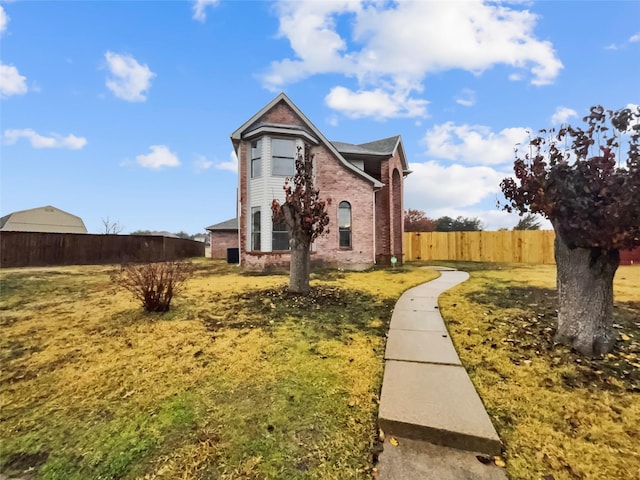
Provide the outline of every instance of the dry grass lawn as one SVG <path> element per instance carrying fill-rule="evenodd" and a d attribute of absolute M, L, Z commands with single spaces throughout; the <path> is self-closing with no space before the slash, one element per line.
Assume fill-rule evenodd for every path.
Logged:
<path fill-rule="evenodd" d="M 449 264 L 470 272 L 471 279 L 440 296 L 440 307 L 460 356 L 484 402 L 504 443 L 508 476 L 512 480 L 640 479 L 640 266 L 621 266 L 615 277 L 615 323 L 621 338 L 612 353 L 602 358 L 587 359 L 552 343 L 556 303 L 555 282 L 555 266 L 536 266 L 460 263 Z"/>
<path fill-rule="evenodd" d="M 115 290 L 109 279 L 113 265 L 1 270 L 0 398 L 0 472 L 45 479 L 266 479 L 369 479 L 385 336 L 393 304 L 404 290 L 438 275 L 420 268 L 420 262 L 399 269 L 352 273 L 331 271 L 313 275 L 313 295 L 302 299 L 286 295 L 287 276 L 245 276 L 224 263 L 198 260 L 196 274 L 168 314 L 148 315 L 124 292 Z M 458 350 L 504 442 L 508 476 L 511 480 L 640 479 L 640 267 L 620 267 L 615 279 L 615 322 L 622 338 L 611 355 L 596 359 L 586 359 L 552 343 L 555 309 L 555 267 L 541 266 L 459 263 L 454 266 L 471 273 L 471 279 L 441 296 L 440 308 Z"/>
<path fill-rule="evenodd" d="M 126 292 L 115 290 L 108 277 L 116 266 L 3 269 L 0 273 L 1 286 L 0 393 L 0 472 L 44 479 L 264 479 L 324 479 L 369 478 L 383 361 L 384 339 L 394 302 L 405 289 L 436 277 L 436 273 L 412 267 L 356 273 L 330 272 L 313 275 L 313 296 L 301 301 L 286 295 L 287 275 L 251 276 L 238 273 L 235 267 L 219 262 L 198 260 L 196 276 L 188 282 L 184 295 L 175 299 L 172 310 L 164 315 L 145 314 Z"/>

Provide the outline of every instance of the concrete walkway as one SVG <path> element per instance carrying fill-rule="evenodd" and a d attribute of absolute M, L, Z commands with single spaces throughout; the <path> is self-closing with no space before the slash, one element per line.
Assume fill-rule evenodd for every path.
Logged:
<path fill-rule="evenodd" d="M 379 457 L 378 480 L 454 480 L 475 479 L 500 480 L 507 479 L 504 471 L 492 464 L 486 465 L 476 459 L 476 454 L 500 455 L 501 443 L 488 415 L 454 348 L 438 308 L 437 299 L 441 293 L 468 279 L 468 273 L 439 267 L 441 274 L 439 278 L 406 291 L 397 302 L 392 316 L 385 355 L 385 367 L 379 411 L 379 425 L 385 434 L 384 451 Z M 388 443 L 392 436 L 398 440 L 397 446 Z"/>

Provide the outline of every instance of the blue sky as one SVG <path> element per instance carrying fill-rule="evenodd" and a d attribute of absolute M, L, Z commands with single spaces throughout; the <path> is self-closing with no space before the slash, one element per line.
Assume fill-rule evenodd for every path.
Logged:
<path fill-rule="evenodd" d="M 451 2 L 329 1 L 265 2 L 231 1 L 173 1 L 45 2 L 0 0 L 0 155 L 0 214 L 50 204 L 82 217 L 90 233 L 103 232 L 102 219 L 120 222 L 126 233 L 137 229 L 200 232 L 207 226 L 235 216 L 237 176 L 229 134 L 283 90 L 330 140 L 359 143 L 401 134 L 412 172 L 405 181 L 405 207 L 423 210 L 431 217 L 462 215 L 481 218 L 486 229 L 512 228 L 518 217 L 496 209 L 500 180 L 511 173 L 514 144 L 527 139 L 527 131 L 579 120 L 594 103 L 613 109 L 640 103 L 640 1 Z"/>

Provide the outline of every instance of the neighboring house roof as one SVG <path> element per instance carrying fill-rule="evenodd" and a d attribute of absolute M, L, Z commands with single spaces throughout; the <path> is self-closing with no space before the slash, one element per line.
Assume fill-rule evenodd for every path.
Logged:
<path fill-rule="evenodd" d="M 238 231 L 238 222 L 237 218 L 233 218 L 228 220 L 215 224 L 206 228 L 206 230 L 211 231 Z"/>
<path fill-rule="evenodd" d="M 281 93 L 255 114 L 241 126 L 231 134 L 231 139 L 237 152 L 238 145 L 242 139 L 249 134 L 256 134 L 262 131 L 266 132 L 285 133 L 289 132 L 293 129 L 300 130 L 303 135 L 310 140 L 314 139 L 323 144 L 337 157 L 344 167 L 361 177 L 372 183 L 375 188 L 381 188 L 384 184 L 378 180 L 369 175 L 346 160 L 336 147 L 329 141 L 288 97 L 283 93 Z M 305 123 L 306 128 L 297 126 L 263 123 L 259 122 L 260 118 L 275 106 L 281 101 L 285 102 L 300 118 Z"/>
<path fill-rule="evenodd" d="M 11 213 L 0 218 L 0 230 L 2 230 L 4 226 L 7 222 L 11 216 Z"/>
<path fill-rule="evenodd" d="M 80 217 L 57 208 L 50 205 L 39 207 L 13 212 L 0 218 L 0 231 L 9 231 L 42 232 L 55 233 L 88 233 L 83 221 Z"/>

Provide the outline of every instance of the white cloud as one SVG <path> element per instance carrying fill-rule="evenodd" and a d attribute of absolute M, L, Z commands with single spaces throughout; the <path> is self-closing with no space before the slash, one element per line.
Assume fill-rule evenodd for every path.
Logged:
<path fill-rule="evenodd" d="M 199 21 L 204 22 L 206 19 L 206 6 L 215 6 L 220 0 L 196 0 L 193 6 L 193 18 Z"/>
<path fill-rule="evenodd" d="M 463 213 L 462 215 L 465 216 L 477 217 L 482 219 L 484 229 L 494 231 L 503 228 L 510 230 L 512 230 L 515 225 L 517 225 L 521 217 L 516 211 L 509 213 L 509 212 L 502 210 L 494 209 L 496 210 L 481 210 Z M 550 221 L 541 216 L 536 216 L 536 221 L 540 222 L 540 230 L 552 230 L 553 228 Z"/>
<path fill-rule="evenodd" d="M 130 102 L 140 102 L 146 100 L 146 91 L 150 88 L 151 80 L 157 75 L 150 70 L 147 65 L 140 65 L 132 56 L 118 54 L 108 51 L 105 55 L 109 71 L 112 76 L 106 80 L 106 85 L 114 94 L 117 97 Z"/>
<path fill-rule="evenodd" d="M 3 7 L 0 4 L 0 35 L 4 33 L 6 31 L 8 22 L 10 18 L 6 13 Z"/>
<path fill-rule="evenodd" d="M 478 0 L 470 2 L 392 2 L 348 1 L 322 2 L 308 0 L 295 2 L 279 2 L 277 8 L 280 22 L 279 35 L 288 39 L 294 55 L 272 63 L 262 78 L 265 86 L 278 91 L 285 85 L 316 74 L 338 73 L 358 80 L 358 91 L 348 91 L 343 87 L 334 87 L 332 94 L 342 93 L 342 99 L 354 101 L 373 91 L 376 102 L 386 96 L 384 108 L 370 108 L 360 102 L 358 108 L 349 107 L 347 111 L 351 116 L 378 115 L 382 112 L 418 116 L 425 113 L 422 105 L 407 107 L 407 102 L 421 102 L 410 95 L 421 91 L 424 77 L 433 73 L 460 68 L 478 74 L 498 64 L 510 65 L 521 76 L 527 72 L 531 83 L 538 86 L 552 83 L 563 67 L 550 42 L 536 39 L 534 31 L 538 17 L 526 9 L 499 2 L 482 3 Z M 346 34 L 338 31 L 338 24 L 351 30 Z M 389 99 L 399 105 L 392 108 L 385 104 Z"/>
<path fill-rule="evenodd" d="M 409 168 L 413 171 L 405 181 L 405 208 L 412 208 L 424 211 L 430 219 L 445 216 L 455 218 L 459 216 L 480 219 L 484 230 L 512 229 L 518 222 L 520 216 L 515 212 L 510 213 L 496 208 L 487 209 L 487 205 L 493 203 L 502 196 L 499 184 L 504 177 L 513 176 L 511 172 L 497 170 L 490 167 L 481 166 L 469 167 L 461 165 L 446 166 L 434 161 L 421 163 L 411 163 Z M 552 229 L 550 222 L 540 216 L 541 229 Z"/>
<path fill-rule="evenodd" d="M 566 123 L 570 119 L 568 118 L 577 117 L 577 112 L 573 109 L 564 106 L 560 106 L 556 108 L 555 113 L 551 116 L 551 121 L 553 125 L 557 125 Z"/>
<path fill-rule="evenodd" d="M 14 95 L 18 95 L 25 94 L 28 90 L 26 83 L 26 77 L 20 74 L 17 68 L 11 65 L 0 64 L 0 97 L 5 98 Z"/>
<path fill-rule="evenodd" d="M 618 46 L 614 43 L 604 46 L 605 50 L 618 50 Z"/>
<path fill-rule="evenodd" d="M 640 32 L 638 32 L 630 37 L 628 41 L 631 43 L 640 42 Z"/>
<path fill-rule="evenodd" d="M 495 165 L 513 162 L 514 156 L 514 149 L 518 143 L 526 142 L 528 138 L 527 128 L 507 128 L 497 133 L 492 132 L 489 127 L 478 125 L 456 125 L 450 122 L 433 126 L 423 138 L 427 148 L 427 154 L 433 157 L 472 164 Z"/>
<path fill-rule="evenodd" d="M 216 169 L 221 170 L 225 170 L 230 171 L 234 173 L 238 173 L 238 160 L 235 151 L 231 150 L 229 157 L 229 161 L 223 162 L 218 163 L 214 165 Z"/>
<path fill-rule="evenodd" d="M 328 106 L 343 113 L 352 118 L 359 118 L 368 116 L 380 119 L 388 118 L 407 117 L 425 116 L 428 102 L 424 100 L 408 98 L 407 94 L 386 92 L 381 89 L 354 92 L 344 87 L 338 86 L 332 89 L 324 100 Z"/>
<path fill-rule="evenodd" d="M 456 103 L 466 107 L 470 107 L 476 104 L 476 100 L 475 95 L 475 91 L 470 89 L 465 88 L 455 99 Z"/>
<path fill-rule="evenodd" d="M 490 196 L 500 193 L 499 182 L 509 174 L 486 166 L 465 166 L 457 164 L 446 166 L 435 161 L 429 161 L 422 163 L 411 163 L 409 166 L 412 172 L 405 180 L 405 205 L 409 208 L 416 208 L 427 211 L 430 218 L 445 215 L 442 211 L 475 205 Z"/>
<path fill-rule="evenodd" d="M 48 137 L 39 134 L 32 129 L 10 129 L 4 131 L 4 136 L 5 144 L 12 145 L 16 143 L 20 138 L 24 138 L 28 140 L 33 148 L 63 148 L 76 150 L 81 149 L 87 144 L 87 140 L 82 137 L 78 137 L 72 134 L 70 134 L 65 137 L 56 133 L 51 133 Z"/>
<path fill-rule="evenodd" d="M 176 167 L 180 165 L 180 162 L 176 154 L 170 151 L 168 147 L 164 145 L 152 145 L 150 147 L 151 153 L 144 155 L 136 155 L 136 162 L 143 167 L 154 169 L 160 169 L 164 167 Z"/>
<path fill-rule="evenodd" d="M 196 160 L 195 160 L 193 164 L 196 171 L 197 172 L 199 173 L 205 170 L 207 170 L 214 166 L 214 162 L 209 160 L 203 155 L 198 155 Z"/>
<path fill-rule="evenodd" d="M 326 123 L 333 127 L 337 127 L 339 124 L 339 120 L 337 116 L 336 115 L 332 115 L 326 119 Z"/>

